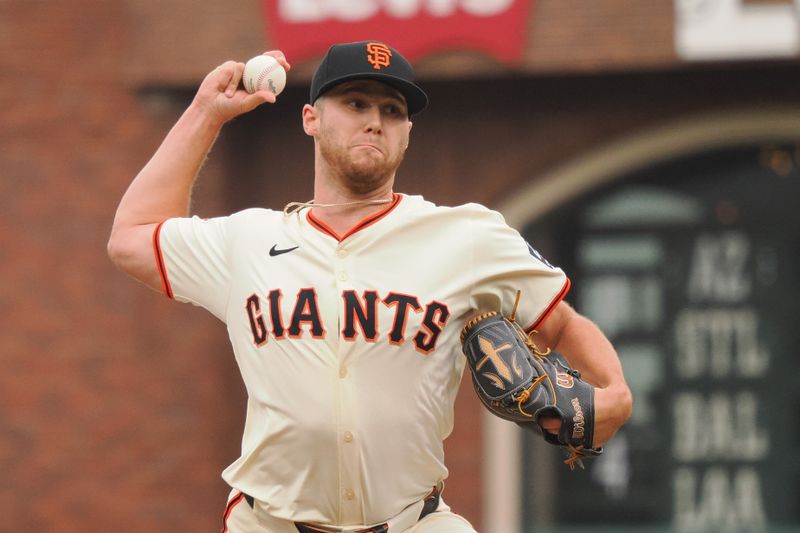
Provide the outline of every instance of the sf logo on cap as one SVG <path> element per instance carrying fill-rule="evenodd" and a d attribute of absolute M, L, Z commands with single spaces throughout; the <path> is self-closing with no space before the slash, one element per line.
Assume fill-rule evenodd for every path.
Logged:
<path fill-rule="evenodd" d="M 369 43 L 367 45 L 368 59 L 369 63 L 373 65 L 374 69 L 379 70 L 384 67 L 388 67 L 390 64 L 390 60 L 392 53 L 390 49 L 385 45 L 381 43 Z"/>

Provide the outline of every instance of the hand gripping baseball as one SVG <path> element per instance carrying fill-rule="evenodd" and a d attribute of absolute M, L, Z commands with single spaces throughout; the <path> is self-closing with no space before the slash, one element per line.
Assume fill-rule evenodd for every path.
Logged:
<path fill-rule="evenodd" d="M 240 62 L 227 61 L 217 67 L 207 75 L 201 84 L 194 99 L 194 103 L 206 111 L 211 119 L 222 123 L 226 122 L 239 115 L 250 111 L 262 104 L 268 102 L 272 103 L 276 102 L 276 97 L 272 92 L 265 90 L 257 91 L 251 94 L 247 92 L 241 84 L 245 64 Z M 265 54 L 275 57 L 287 72 L 291 68 L 281 51 L 272 51 Z"/>
<path fill-rule="evenodd" d="M 475 317 L 467 323 L 461 333 L 462 348 L 472 372 L 473 385 L 480 400 L 493 414 L 541 434 L 547 442 L 563 448 L 569 457 L 564 461 L 572 470 L 577 465 L 583 467 L 582 458 L 599 455 L 603 448 L 593 448 L 594 420 L 594 387 L 580 379 L 579 372 L 568 367 L 561 356 L 549 350 L 542 352 L 514 320 L 514 313 L 508 319 L 492 311 Z M 541 425 L 543 417 L 554 417 L 562 422 L 557 435 L 543 430 Z"/>

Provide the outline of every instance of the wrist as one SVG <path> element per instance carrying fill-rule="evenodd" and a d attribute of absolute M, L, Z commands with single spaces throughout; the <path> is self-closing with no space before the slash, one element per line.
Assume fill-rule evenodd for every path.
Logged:
<path fill-rule="evenodd" d="M 214 110 L 214 106 L 198 100 L 196 97 L 188 107 L 184 113 L 184 117 L 200 128 L 208 130 L 216 135 L 221 129 L 226 121 L 224 118 L 220 117 L 219 113 Z"/>
<path fill-rule="evenodd" d="M 607 387 L 595 389 L 595 409 L 597 418 L 605 420 L 619 427 L 623 425 L 630 417 L 632 413 L 632 395 L 630 390 L 625 383 L 620 383 L 611 385 Z"/>

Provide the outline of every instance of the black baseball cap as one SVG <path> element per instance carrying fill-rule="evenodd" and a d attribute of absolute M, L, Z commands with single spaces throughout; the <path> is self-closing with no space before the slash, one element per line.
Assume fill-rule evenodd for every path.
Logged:
<path fill-rule="evenodd" d="M 361 41 L 351 43 L 337 44 L 330 47 L 317 69 L 312 80 L 310 95 L 310 103 L 314 103 L 320 96 L 333 87 L 344 82 L 359 79 L 373 79 L 389 85 L 397 90 L 405 97 L 408 108 L 409 116 L 419 112 L 428 105 L 428 96 L 414 81 L 414 72 L 410 63 L 395 49 L 379 41 Z"/>

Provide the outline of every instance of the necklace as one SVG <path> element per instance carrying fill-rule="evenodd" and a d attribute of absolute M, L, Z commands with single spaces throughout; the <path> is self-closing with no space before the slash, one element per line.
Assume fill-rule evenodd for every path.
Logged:
<path fill-rule="evenodd" d="M 338 207 L 358 205 L 371 205 L 384 204 L 392 202 L 392 199 L 382 199 L 360 200 L 349 202 L 340 203 L 318 204 L 313 199 L 307 202 L 289 202 L 284 208 L 283 213 L 287 216 L 295 213 L 299 213 L 302 209 L 312 207 L 321 208 Z"/>

